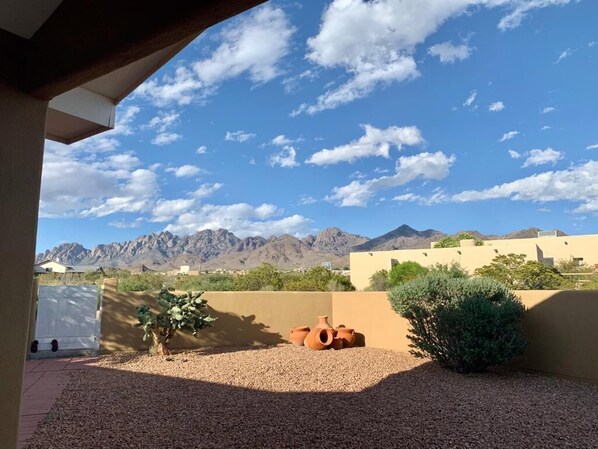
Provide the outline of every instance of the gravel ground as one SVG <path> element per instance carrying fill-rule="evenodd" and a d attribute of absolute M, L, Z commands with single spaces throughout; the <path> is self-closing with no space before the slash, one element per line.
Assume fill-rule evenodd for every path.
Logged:
<path fill-rule="evenodd" d="M 175 354 L 170 361 L 137 353 L 103 356 L 92 370 L 74 372 L 70 383 L 27 447 L 31 449 L 130 448 L 328 448 L 598 448 L 598 386 L 556 378 L 506 370 L 466 376 L 455 374 L 406 354 L 369 348 L 354 348 L 337 351 L 314 351 L 289 344 L 261 349 L 238 348 L 204 350 Z"/>

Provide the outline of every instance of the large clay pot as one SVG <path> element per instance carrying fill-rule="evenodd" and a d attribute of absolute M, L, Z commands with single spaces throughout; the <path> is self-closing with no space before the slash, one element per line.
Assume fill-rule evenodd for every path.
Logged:
<path fill-rule="evenodd" d="M 334 337 L 332 343 L 330 347 L 335 350 L 339 350 L 343 348 L 343 339 L 338 337 Z"/>
<path fill-rule="evenodd" d="M 337 334 L 337 338 L 342 339 L 344 347 L 349 348 L 354 345 L 356 339 L 356 335 L 354 329 L 339 326 L 336 330 Z"/>
<path fill-rule="evenodd" d="M 317 325 L 313 328 L 316 329 L 327 329 L 334 330 L 332 326 L 328 323 L 327 318 L 328 320 L 328 316 L 318 316 L 319 321 Z"/>
<path fill-rule="evenodd" d="M 305 338 L 306 338 L 310 331 L 310 328 L 307 326 L 301 326 L 299 327 L 295 327 L 290 330 L 289 340 L 296 346 L 303 346 Z"/>
<path fill-rule="evenodd" d="M 313 328 L 309 333 L 306 338 L 304 344 L 313 350 L 321 350 L 325 349 L 331 345 L 333 341 L 334 337 L 334 329 L 325 329 Z"/>

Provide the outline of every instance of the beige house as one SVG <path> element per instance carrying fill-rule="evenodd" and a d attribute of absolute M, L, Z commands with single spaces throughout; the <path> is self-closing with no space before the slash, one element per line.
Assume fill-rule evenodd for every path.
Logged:
<path fill-rule="evenodd" d="M 475 246 L 475 240 L 461 240 L 461 247 L 451 248 L 439 248 L 360 252 L 350 252 L 350 276 L 352 284 L 359 290 L 363 290 L 368 286 L 370 277 L 377 271 L 384 269 L 389 270 L 394 264 L 412 260 L 424 266 L 430 266 L 438 263 L 444 264 L 458 263 L 471 274 L 477 268 L 491 263 L 492 259 L 500 254 L 506 255 L 512 253 L 526 255 L 527 260 L 536 260 L 551 266 L 562 259 L 575 259 L 581 264 L 592 266 L 598 266 L 598 234 L 593 235 L 563 236 L 552 236 L 520 239 L 486 240 L 482 246 Z"/>
<path fill-rule="evenodd" d="M 88 265 L 68 265 L 60 263 L 56 261 L 50 260 L 46 260 L 34 266 L 34 273 L 46 273 L 50 272 L 59 273 L 82 273 L 102 271 L 102 269 L 100 266 Z"/>

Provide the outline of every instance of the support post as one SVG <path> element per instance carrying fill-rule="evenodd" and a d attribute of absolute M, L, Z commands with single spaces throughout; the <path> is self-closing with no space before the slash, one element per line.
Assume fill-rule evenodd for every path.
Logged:
<path fill-rule="evenodd" d="M 29 330 L 33 269 L 35 251 L 46 116 L 48 102 L 33 97 L 0 82 L 0 200 L 0 228 L 2 235 L 0 243 L 0 396 L 2 405 L 0 415 L 0 448 L 11 449 L 17 447 L 20 404 L 25 356 Z"/>

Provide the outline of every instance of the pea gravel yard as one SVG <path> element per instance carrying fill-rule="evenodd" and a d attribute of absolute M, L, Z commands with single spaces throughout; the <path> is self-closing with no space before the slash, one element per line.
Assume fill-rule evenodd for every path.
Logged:
<path fill-rule="evenodd" d="M 503 369 L 475 375 L 458 375 L 405 353 L 369 348 L 317 351 L 285 344 L 271 347 L 206 349 L 178 353 L 167 359 L 139 353 L 115 354 L 100 357 L 93 369 L 72 372 L 70 382 L 26 447 L 30 449 L 135 448 L 407 448 L 598 448 L 598 386 L 564 379 Z"/>

